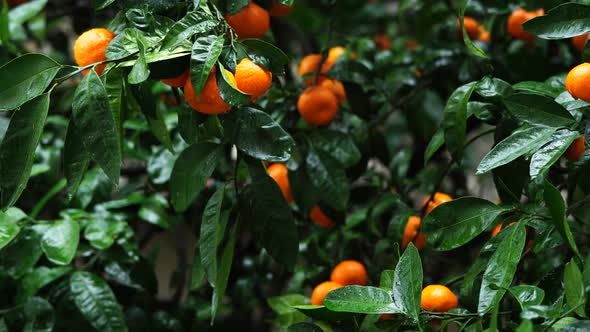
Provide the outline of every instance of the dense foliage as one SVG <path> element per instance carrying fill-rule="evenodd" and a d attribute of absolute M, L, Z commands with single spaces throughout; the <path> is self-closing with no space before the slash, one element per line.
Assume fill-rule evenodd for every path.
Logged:
<path fill-rule="evenodd" d="M 32 0 L 3 2 L 0 17 L 0 331 L 187 331 L 212 330 L 365 331 L 588 331 L 590 273 L 590 155 L 582 138 L 590 134 L 590 76 L 565 82 L 568 71 L 590 58 L 586 37 L 572 43 L 571 38 L 590 32 L 589 1 L 496 1 L 218 0 L 98 0 L 93 2 Z M 336 263 L 354 259 L 366 267 L 366 280 L 331 291 L 320 306 L 309 304 L 313 287 L 329 279 Z M 113 32 L 102 62 L 76 67 L 72 48 L 78 35 L 97 26 Z M 263 38 L 244 38 L 229 18 L 252 4 L 270 11 L 270 28 Z M 327 120 L 302 111 L 301 96 L 327 78 L 344 85 L 345 95 L 327 96 L 319 110 L 335 107 Z M 244 57 L 273 78 L 271 88 L 259 97 L 243 92 L 237 70 Z M 215 90 L 230 111 L 216 115 L 206 114 L 186 102 L 187 85 L 196 97 Z M 422 290 L 431 283 L 445 285 L 458 297 L 458 307 L 450 300 L 449 311 L 427 305 Z M 285 164 L 290 193 L 266 170 L 275 163 Z M 309 54 L 318 54 L 317 70 L 301 74 L 300 62 Z M 186 72 L 188 83 L 172 87 L 161 82 Z M 278 5 L 293 7 L 286 17 L 271 9 Z M 438 202 L 435 193 L 446 193 L 455 199 Z M 333 59 L 331 54 L 339 45 L 345 50 Z M 408 224 L 416 229 L 408 237 Z"/>

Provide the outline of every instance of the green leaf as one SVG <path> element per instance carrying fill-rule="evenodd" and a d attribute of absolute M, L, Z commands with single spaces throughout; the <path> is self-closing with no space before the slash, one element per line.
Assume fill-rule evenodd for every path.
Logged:
<path fill-rule="evenodd" d="M 147 120 L 152 133 L 168 150 L 173 151 L 173 145 L 161 110 L 157 108 L 157 104 L 153 98 L 148 85 L 143 85 L 140 90 L 133 89 L 132 91 L 136 100 L 140 106 L 141 111 Z"/>
<path fill-rule="evenodd" d="M 490 259 L 484 274 L 479 296 L 478 313 L 485 314 L 497 306 L 503 297 L 507 289 L 511 284 L 525 244 L 526 236 L 525 225 L 521 221 L 516 224 L 505 231 L 510 233 L 500 242 L 498 247 Z"/>
<path fill-rule="evenodd" d="M 291 150 L 295 143 L 288 133 L 266 113 L 251 107 L 244 107 L 240 109 L 226 114 L 223 118 L 223 123 L 228 135 L 240 151 L 254 158 L 265 161 L 274 162 L 284 162 L 290 159 L 291 155 Z"/>
<path fill-rule="evenodd" d="M 109 101 L 107 92 L 101 80 L 94 70 L 91 70 L 82 80 L 75 92 L 74 98 L 72 106 L 74 123 L 79 133 L 84 133 L 81 137 L 83 143 L 93 160 L 95 160 L 111 180 L 116 187 L 119 183 L 121 157 L 121 147 L 119 141 L 119 133 L 112 113 L 109 108 Z"/>
<path fill-rule="evenodd" d="M 81 138 L 76 129 L 73 121 L 70 121 L 67 131 L 64 146 L 63 156 L 64 160 L 63 164 L 65 176 L 67 180 L 67 191 L 68 199 L 72 199 L 76 193 L 90 162 L 90 154 L 86 151 Z"/>
<path fill-rule="evenodd" d="M 552 87 L 544 82 L 528 81 L 524 81 L 515 84 L 512 86 L 514 90 L 522 91 L 530 94 L 531 93 L 548 97 L 555 98 L 562 92 L 563 92 L 563 88 L 559 89 L 552 88 Z"/>
<path fill-rule="evenodd" d="M 80 312 L 92 326 L 99 331 L 110 332 L 123 332 L 127 331 L 122 310 L 108 284 L 101 278 L 89 272 L 75 272 L 70 279 L 70 291 L 77 307 Z"/>
<path fill-rule="evenodd" d="M 46 0 L 32 0 L 34 1 L 29 1 L 18 6 L 10 10 L 9 14 L 10 22 L 16 24 L 21 24 L 33 18 L 43 10 L 46 5 L 48 1 Z"/>
<path fill-rule="evenodd" d="M 530 163 L 530 177 L 533 178 L 545 174 L 554 163 L 557 162 L 574 140 L 579 137 L 579 133 L 564 129 L 554 133 L 549 140 L 549 143 L 533 154 Z"/>
<path fill-rule="evenodd" d="M 268 42 L 258 39 L 245 39 L 238 42 L 245 48 L 246 56 L 255 63 L 276 74 L 283 74 L 285 71 L 285 67 L 289 62 L 289 57 L 279 48 Z"/>
<path fill-rule="evenodd" d="M 323 303 L 329 310 L 339 312 L 345 312 L 371 314 L 394 313 L 400 313 L 402 312 L 394 303 L 390 293 L 380 288 L 365 286 L 347 286 L 331 291 L 325 298 Z"/>
<path fill-rule="evenodd" d="M 124 92 L 124 68 L 112 68 L 104 78 L 105 82 L 105 87 L 109 100 L 109 107 L 113 115 L 119 137 L 119 142 L 123 144 L 124 133 L 123 122 L 123 112 L 126 105 L 124 103 L 125 99 Z"/>
<path fill-rule="evenodd" d="M 183 140 L 188 144 L 196 144 L 199 140 L 199 126 L 204 123 L 208 119 L 208 115 L 197 112 L 191 107 L 186 103 L 184 103 L 177 108 L 178 118 L 178 130 Z"/>
<path fill-rule="evenodd" d="M 566 217 L 566 206 L 560 191 L 548 181 L 545 181 L 544 192 L 544 200 L 552 218 L 552 221 L 560 234 L 566 241 L 572 250 L 581 261 L 583 260 L 576 243 Z"/>
<path fill-rule="evenodd" d="M 576 3 L 565 3 L 550 10 L 543 16 L 537 17 L 524 23 L 522 28 L 527 32 L 537 35 L 539 38 L 548 39 L 562 39 L 574 37 L 585 33 L 590 32 L 590 6 Z"/>
<path fill-rule="evenodd" d="M 426 164 L 439 149 L 444 145 L 445 141 L 444 131 L 442 127 L 439 127 L 435 133 L 432 137 L 428 145 L 425 150 L 424 155 L 424 163 Z"/>
<path fill-rule="evenodd" d="M 535 286 L 529 285 L 517 285 L 509 288 L 509 292 L 516 298 L 520 305 L 523 309 L 527 306 L 540 305 L 545 297 L 545 292 L 540 288 Z"/>
<path fill-rule="evenodd" d="M 585 320 L 583 321 L 579 321 L 571 324 L 560 330 L 560 332 L 585 332 L 589 330 L 590 330 L 590 320 Z"/>
<path fill-rule="evenodd" d="M 148 79 L 150 74 L 150 70 L 147 64 L 146 57 L 146 52 L 145 50 L 146 46 L 142 38 L 137 38 L 138 54 L 138 58 L 132 68 L 128 76 L 128 82 L 131 84 L 138 84 L 144 82 Z"/>
<path fill-rule="evenodd" d="M 47 88 L 53 80 L 60 69 L 61 65 L 45 55 L 37 54 L 26 54 L 15 59 L 7 63 L 0 67 L 0 75 L 3 79 L 0 82 L 0 110 L 8 110 L 17 108 L 26 102 L 42 94 Z"/>
<path fill-rule="evenodd" d="M 20 218 L 15 218 L 8 214 L 0 210 L 0 250 L 12 241 L 20 232 L 20 228 L 17 222 L 18 222 Z"/>
<path fill-rule="evenodd" d="M 484 59 L 488 59 L 487 54 L 480 48 L 473 44 L 473 43 L 468 35 L 466 30 L 464 26 L 464 15 L 466 7 L 468 1 L 463 1 L 463 5 L 460 6 L 459 9 L 458 17 L 460 24 L 462 32 L 463 40 L 465 44 L 471 53 L 476 56 Z"/>
<path fill-rule="evenodd" d="M 569 126 L 575 123 L 575 120 L 569 112 L 551 98 L 536 94 L 516 93 L 504 99 L 504 103 L 511 114 L 513 114 L 519 121 L 536 126 L 551 127 L 556 127 L 554 128 Z"/>
<path fill-rule="evenodd" d="M 229 1 L 227 4 L 227 10 L 230 15 L 234 15 L 248 5 L 250 1 L 248 0 L 235 0 L 233 1 Z"/>
<path fill-rule="evenodd" d="M 293 307 L 293 306 L 307 302 L 305 296 L 301 294 L 288 294 L 269 298 L 267 300 L 268 306 L 279 316 L 274 320 L 274 324 L 282 328 L 288 327 L 296 323 L 303 322 L 307 320 L 305 315 Z"/>
<path fill-rule="evenodd" d="M 448 148 L 454 159 L 460 162 L 462 160 L 464 145 L 466 131 L 467 113 L 467 104 L 473 92 L 477 85 L 477 82 L 471 82 L 456 89 L 449 98 L 445 107 L 442 123 L 442 127 L 444 131 L 444 137 Z"/>
<path fill-rule="evenodd" d="M 239 107 L 250 103 L 251 95 L 245 93 L 238 89 L 238 87 L 232 84 L 225 71 L 225 68 L 221 62 L 218 62 L 219 69 L 216 73 L 216 79 L 220 95 L 224 102 L 229 105 Z"/>
<path fill-rule="evenodd" d="M 43 235 L 41 243 L 41 248 L 49 260 L 54 263 L 60 265 L 65 265 L 70 264 L 76 253 L 79 241 L 80 229 L 78 222 L 72 219 L 64 219 L 66 220 L 57 221 L 51 225 Z"/>
<path fill-rule="evenodd" d="M 481 96 L 485 98 L 505 98 L 511 95 L 513 90 L 509 83 L 503 80 L 493 77 L 487 76 L 478 82 L 475 92 Z"/>
<path fill-rule="evenodd" d="M 72 268 L 68 266 L 64 267 L 49 268 L 44 266 L 41 266 L 26 274 L 20 282 L 18 286 L 16 301 L 18 303 L 22 303 L 37 293 L 39 290 L 72 271 Z"/>
<path fill-rule="evenodd" d="M 208 178 L 210 178 L 218 162 L 221 158 L 223 153 L 222 146 L 211 143 L 198 143 L 187 148 L 182 152 L 176 161 L 173 168 L 170 181 L 171 199 L 173 205 L 176 211 L 183 211 L 187 209 L 198 194 L 204 187 Z"/>
<path fill-rule="evenodd" d="M 7 246 L 3 248 L 0 257 L 0 265 L 6 273 L 16 279 L 20 278 L 30 270 L 37 262 L 42 255 L 42 251 L 40 245 L 40 236 L 38 232 L 30 228 L 23 228 L 16 238 Z"/>
<path fill-rule="evenodd" d="M 199 96 L 206 82 L 208 77 L 222 50 L 224 42 L 224 37 L 212 35 L 205 37 L 199 37 L 192 46 L 192 50 L 190 64 L 190 77 L 195 95 Z"/>
<path fill-rule="evenodd" d="M 335 312 L 328 309 L 324 306 L 314 305 L 297 305 L 293 307 L 298 310 L 307 316 L 312 318 L 316 320 L 325 321 L 352 321 L 352 314 L 348 313 L 339 312 Z"/>
<path fill-rule="evenodd" d="M 305 165 L 307 174 L 314 187 L 318 189 L 320 198 L 337 211 L 344 211 L 348 205 L 350 193 L 350 186 L 349 181 L 343 168 L 332 158 L 322 152 L 318 151 L 311 147 L 308 152 Z"/>
<path fill-rule="evenodd" d="M 394 286 L 395 275 L 395 271 L 393 270 L 383 270 L 381 274 L 380 279 L 379 287 L 385 290 L 392 290 Z"/>
<path fill-rule="evenodd" d="M 45 299 L 38 297 L 33 297 L 26 302 L 24 306 L 24 318 L 26 322 L 22 332 L 49 332 L 53 331 L 55 320 L 55 314 L 52 305 Z"/>
<path fill-rule="evenodd" d="M 582 317 L 587 317 L 585 310 L 585 306 L 586 300 L 585 295 L 585 291 L 582 274 L 574 260 L 572 259 L 565 267 L 564 278 L 565 298 L 568 305 L 571 309 L 575 308 L 574 312 Z"/>
<path fill-rule="evenodd" d="M 199 245 L 200 249 L 202 266 L 206 270 L 209 282 L 213 288 L 215 287 L 217 268 L 217 262 L 218 248 L 224 236 L 226 225 L 223 221 L 221 214 L 221 210 L 225 191 L 224 186 L 220 186 L 209 200 L 203 212 L 200 231 Z"/>
<path fill-rule="evenodd" d="M 161 50 L 171 50 L 184 43 L 192 37 L 193 35 L 207 32 L 212 30 L 217 26 L 218 22 L 214 20 L 212 16 L 202 11 L 198 11 L 194 12 L 189 12 L 181 19 L 172 25 L 172 26 L 162 41 Z"/>
<path fill-rule="evenodd" d="M 84 237 L 89 241 L 91 246 L 100 250 L 104 250 L 109 248 L 114 244 L 117 237 L 120 234 L 126 229 L 126 223 L 122 221 L 107 218 L 99 215 L 87 224 L 86 228 L 84 230 Z"/>
<path fill-rule="evenodd" d="M 198 243 L 195 247 L 194 252 L 193 262 L 191 270 L 191 276 L 190 291 L 198 289 L 201 284 L 206 276 L 206 272 L 201 262 L 201 257 Z"/>
<path fill-rule="evenodd" d="M 248 168 L 253 181 L 239 194 L 240 220 L 246 221 L 257 242 L 268 251 L 269 255 L 279 263 L 290 268 L 295 265 L 299 244 L 296 226 L 290 209 L 282 194 L 280 189 L 259 162 L 248 162 Z"/>
<path fill-rule="evenodd" d="M 354 165 L 361 159 L 361 154 L 356 145 L 353 139 L 350 135 L 334 130 L 324 129 L 326 130 L 314 130 L 309 136 L 310 141 L 315 148 L 322 151 L 340 163 L 345 169 Z"/>
<path fill-rule="evenodd" d="M 483 174 L 497 167 L 507 164 L 521 156 L 533 150 L 543 143 L 555 132 L 556 128 L 529 127 L 525 129 L 515 131 L 509 136 L 500 142 L 484 156 L 477 169 L 477 174 Z"/>
<path fill-rule="evenodd" d="M 211 322 L 213 323 L 217 312 L 220 306 L 222 298 L 226 290 L 232 263 L 236 238 L 238 224 L 236 222 L 231 229 L 228 241 L 223 249 L 218 272 L 217 270 L 215 284 L 212 301 L 211 312 Z"/>
<path fill-rule="evenodd" d="M 422 231 L 426 238 L 429 245 L 438 250 L 446 251 L 458 248 L 471 240 L 491 226 L 498 217 L 503 213 L 509 211 L 509 208 L 499 206 L 489 201 L 474 197 L 462 197 L 440 205 L 430 212 L 425 218 L 422 224 Z"/>
<path fill-rule="evenodd" d="M 423 279 L 423 274 L 422 265 L 419 253 L 413 243 L 410 243 L 400 258 L 395 269 L 395 273 L 393 291 L 393 297 L 395 301 L 395 305 L 404 313 L 410 317 L 416 322 L 419 322 L 419 314 L 421 310 L 421 295 Z"/>
<path fill-rule="evenodd" d="M 28 180 L 30 176 L 36 149 L 39 143 L 49 108 L 49 94 L 44 94 L 25 103 L 21 108 L 12 115 L 8 128 L 0 145 L 0 207 L 5 208 L 14 205 L 27 185 Z"/>

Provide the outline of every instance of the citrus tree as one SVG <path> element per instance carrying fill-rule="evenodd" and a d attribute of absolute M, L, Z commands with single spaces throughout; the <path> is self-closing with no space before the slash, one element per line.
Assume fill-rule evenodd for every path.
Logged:
<path fill-rule="evenodd" d="M 2 1 L 0 28 L 0 331 L 193 331 L 206 330 L 357 331 L 590 331 L 588 295 L 590 288 L 590 157 L 584 138 L 590 130 L 590 48 L 586 44 L 590 30 L 589 1 L 492 1 L 218 0 L 97 0 L 88 5 L 75 1 Z"/>

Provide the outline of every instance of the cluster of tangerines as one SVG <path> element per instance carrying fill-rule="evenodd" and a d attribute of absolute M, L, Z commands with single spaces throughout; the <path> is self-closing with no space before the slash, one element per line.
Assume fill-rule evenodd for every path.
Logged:
<path fill-rule="evenodd" d="M 340 104 L 345 101 L 346 97 L 345 89 L 342 83 L 337 80 L 328 78 L 325 74 L 334 66 L 337 61 L 346 51 L 344 47 L 338 46 L 330 49 L 325 59 L 321 54 L 311 54 L 304 57 L 299 64 L 299 75 L 304 79 L 304 83 L 307 87 L 299 97 L 297 105 L 298 112 L 307 123 L 317 126 L 326 126 L 335 118 Z"/>
<path fill-rule="evenodd" d="M 220 114 L 228 111 L 232 108 L 221 98 L 215 73 L 217 67 L 213 67 L 199 96 L 195 94 L 190 77 L 190 70 L 186 70 L 180 76 L 162 80 L 162 82 L 172 87 L 179 88 L 183 86 L 186 100 L 193 109 L 204 114 Z M 235 15 L 227 15 L 226 20 L 236 33 L 240 39 L 249 38 L 262 38 L 269 28 L 269 16 L 285 16 L 291 11 L 291 7 L 273 2 L 270 12 L 251 2 Z M 267 91 L 272 83 L 272 73 L 247 58 L 243 58 L 236 66 L 235 74 L 225 69 L 225 75 L 232 86 L 245 93 L 251 95 L 251 101 L 255 100 Z M 95 28 L 85 32 L 79 36 L 74 45 L 74 57 L 78 65 L 83 67 L 106 61 L 105 50 L 115 36 L 113 32 L 103 28 Z M 100 64 L 95 67 L 96 74 L 101 75 L 107 64 Z M 82 74 L 87 74 L 90 69 L 85 69 Z"/>
<path fill-rule="evenodd" d="M 327 294 L 334 290 L 345 286 L 354 285 L 366 286 L 368 279 L 366 268 L 362 263 L 354 260 L 345 260 L 336 265 L 332 270 L 329 281 L 322 282 L 313 289 L 311 297 L 311 305 L 322 305 Z M 455 308 L 458 306 L 458 298 L 447 286 L 435 284 L 424 287 L 421 294 L 421 307 L 425 310 L 433 312 L 446 312 Z M 382 320 L 392 319 L 394 315 L 388 314 L 381 315 Z"/>

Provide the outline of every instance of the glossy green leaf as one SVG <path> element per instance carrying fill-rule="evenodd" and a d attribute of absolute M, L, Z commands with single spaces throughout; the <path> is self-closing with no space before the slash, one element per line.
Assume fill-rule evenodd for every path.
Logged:
<path fill-rule="evenodd" d="M 513 90 L 509 83 L 501 79 L 493 77 L 487 76 L 478 82 L 476 89 L 476 93 L 485 98 L 505 98 L 511 95 Z"/>
<path fill-rule="evenodd" d="M 310 148 L 307 155 L 306 162 L 306 172 L 312 184 L 318 189 L 320 198 L 337 211 L 344 211 L 348 205 L 350 193 L 350 188 L 349 181 L 342 166 L 331 157 L 320 151 Z"/>
<path fill-rule="evenodd" d="M 423 274 L 422 265 L 419 253 L 413 243 L 410 243 L 400 258 L 395 269 L 395 273 L 393 291 L 393 296 L 396 306 L 404 313 L 417 322 L 419 321 L 419 314 L 421 310 L 421 295 L 423 279 Z"/>
<path fill-rule="evenodd" d="M 583 321 L 579 321 L 571 324 L 560 330 L 560 332 L 585 332 L 590 330 L 590 320 L 585 320 Z"/>
<path fill-rule="evenodd" d="M 562 237 L 568 244 L 572 250 L 581 261 L 583 259 L 579 251 L 566 217 L 566 206 L 560 191 L 548 181 L 545 181 L 544 190 L 544 200 L 552 218 L 553 223 Z"/>
<path fill-rule="evenodd" d="M 437 130 L 432 137 L 424 153 L 424 163 L 426 164 L 439 149 L 444 145 L 445 141 L 444 131 L 442 127 L 437 129 Z"/>
<path fill-rule="evenodd" d="M 172 25 L 172 26 L 162 41 L 161 49 L 166 50 L 171 50 L 184 43 L 193 35 L 207 32 L 215 28 L 218 23 L 208 14 L 201 11 L 194 12 L 189 12 L 181 19 Z"/>
<path fill-rule="evenodd" d="M 8 244 L 17 236 L 20 231 L 20 228 L 17 222 L 18 222 L 20 218 L 16 218 L 0 210 L 0 250 Z"/>
<path fill-rule="evenodd" d="M 462 159 L 465 139 L 467 118 L 467 104 L 473 92 L 477 85 L 477 82 L 471 82 L 456 89 L 451 95 L 448 100 L 444 110 L 443 120 L 441 125 L 444 131 L 444 137 L 448 148 L 454 159 L 460 162 Z"/>
<path fill-rule="evenodd" d="M 227 3 L 227 8 L 228 12 L 230 15 L 234 15 L 244 8 L 246 6 L 249 4 L 249 0 L 234 0 L 236 1 L 231 1 Z"/>
<path fill-rule="evenodd" d="M 80 227 L 77 221 L 70 219 L 66 219 L 54 222 L 43 235 L 41 245 L 42 250 L 50 261 L 59 265 L 66 265 L 70 263 L 75 256 L 79 241 Z"/>
<path fill-rule="evenodd" d="M 490 227 L 499 216 L 503 213 L 509 211 L 509 208 L 499 206 L 489 201 L 474 197 L 462 197 L 438 206 L 427 215 L 422 224 L 422 231 L 426 238 L 429 245 L 436 249 L 445 251 L 457 248 L 465 244 Z"/>
<path fill-rule="evenodd" d="M 565 299 L 569 307 L 573 309 L 576 314 L 582 317 L 587 317 L 585 310 L 586 297 L 582 274 L 574 260 L 573 259 L 566 264 L 564 274 Z"/>
<path fill-rule="evenodd" d="M 59 64 L 47 56 L 39 54 L 26 54 L 15 59 L 7 63 L 0 67 L 0 75 L 3 79 L 0 82 L 0 110 L 9 110 L 17 108 L 26 102 L 40 95 L 45 91 L 61 68 Z"/>
<path fill-rule="evenodd" d="M 281 328 L 288 327 L 296 323 L 303 322 L 307 320 L 306 316 L 296 309 L 292 307 L 306 302 L 305 296 L 301 294 L 287 294 L 268 298 L 267 301 L 268 306 L 277 314 L 277 318 L 274 320 L 274 324 L 280 326 Z"/>
<path fill-rule="evenodd" d="M 211 310 L 211 322 L 213 322 L 227 287 L 228 281 L 233 259 L 238 224 L 235 223 L 229 233 L 229 238 L 222 252 L 221 258 L 219 262 L 219 269 L 216 274 L 216 279 L 213 294 Z"/>
<path fill-rule="evenodd" d="M 464 4 L 459 7 L 458 18 L 461 29 L 464 42 L 468 49 L 469 49 L 470 53 L 480 58 L 488 59 L 488 57 L 484 50 L 474 44 L 468 34 L 464 26 L 464 15 L 465 11 L 468 1 L 464 1 Z"/>
<path fill-rule="evenodd" d="M 39 143 L 48 112 L 49 106 L 49 94 L 44 94 L 25 103 L 21 108 L 12 115 L 8 128 L 0 145 L 0 207 L 5 208 L 9 207 L 15 204 L 26 186 L 30 176 L 36 149 Z"/>
<path fill-rule="evenodd" d="M 212 287 L 215 287 L 217 268 L 217 262 L 218 248 L 224 235 L 226 226 L 222 219 L 221 212 L 225 191 L 224 186 L 220 186 L 207 203 L 203 212 L 200 231 L 199 245 L 202 265 L 207 272 L 208 280 Z"/>
<path fill-rule="evenodd" d="M 572 115 L 565 109 L 551 98 L 536 94 L 516 93 L 504 99 L 504 103 L 511 114 L 515 116 L 519 120 L 525 123 L 535 126 L 556 127 L 563 127 L 572 125 L 575 121 Z"/>
<path fill-rule="evenodd" d="M 108 284 L 101 278 L 89 272 L 75 272 L 70 279 L 70 291 L 77 307 L 80 312 L 92 326 L 99 331 L 110 332 L 127 331 L 123 314 L 121 308 Z"/>
<path fill-rule="evenodd" d="M 288 65 L 290 59 L 281 49 L 272 44 L 260 39 L 245 39 L 240 41 L 240 45 L 244 46 L 247 57 L 255 63 L 276 74 L 283 74 L 285 71 L 285 66 Z"/>
<path fill-rule="evenodd" d="M 328 309 L 324 306 L 314 305 L 297 305 L 293 307 L 298 310 L 307 316 L 312 318 L 316 320 L 325 321 L 351 321 L 352 317 L 351 313 L 338 312 L 332 311 Z"/>
<path fill-rule="evenodd" d="M 190 290 L 194 290 L 198 289 L 201 285 L 206 276 L 206 272 L 202 264 L 201 256 L 200 254 L 199 245 L 197 244 L 194 250 L 194 255 L 191 270 L 191 275 Z"/>
<path fill-rule="evenodd" d="M 540 305 L 545 297 L 545 292 L 540 288 L 535 286 L 529 285 L 517 285 L 509 288 L 509 292 L 514 296 L 519 303 L 522 308 L 533 305 Z"/>
<path fill-rule="evenodd" d="M 98 215 L 98 217 L 89 222 L 89 223 L 84 230 L 84 238 L 95 248 L 102 250 L 110 248 L 115 242 L 119 234 L 120 234 L 126 229 L 126 223 L 119 220 L 107 219 Z"/>
<path fill-rule="evenodd" d="M 499 246 L 491 257 L 484 273 L 479 296 L 478 313 L 483 314 L 488 312 L 498 305 L 512 281 L 524 247 L 526 238 L 525 224 L 520 222 L 506 230 L 508 234 L 499 244 Z"/>
<path fill-rule="evenodd" d="M 345 312 L 371 314 L 394 313 L 400 313 L 402 312 L 394 303 L 390 293 L 380 288 L 365 286 L 356 286 L 347 286 L 333 290 L 326 296 L 323 303 L 329 310 L 339 312 Z"/>
<path fill-rule="evenodd" d="M 86 149 L 111 180 L 115 186 L 118 186 L 119 181 L 121 158 L 121 147 L 119 141 L 119 133 L 113 115 L 110 110 L 107 92 L 101 80 L 94 70 L 91 70 L 82 80 L 75 92 L 72 108 L 73 112 L 73 119 L 76 129 L 81 133 L 85 133 L 81 137 L 83 143 Z"/>
<path fill-rule="evenodd" d="M 17 279 L 29 272 L 37 262 L 43 253 L 40 246 L 41 235 L 38 232 L 30 228 L 23 228 L 21 231 L 13 241 L 4 248 L 2 249 L 0 257 L 0 265 L 7 274 Z"/>
<path fill-rule="evenodd" d="M 225 71 L 225 67 L 219 61 L 218 63 L 219 69 L 216 73 L 216 78 L 220 95 L 224 102 L 229 105 L 237 107 L 249 104 L 251 99 L 251 95 L 245 93 L 238 89 L 238 87 L 233 85 L 233 83 L 230 83 L 230 79 Z"/>
<path fill-rule="evenodd" d="M 49 332 L 53 331 L 55 320 L 56 319 L 53 307 L 50 302 L 40 297 L 34 297 L 25 302 L 23 310 L 26 322 L 23 328 L 23 332 Z"/>
<path fill-rule="evenodd" d="M 206 82 L 208 77 L 222 50 L 224 42 L 224 37 L 212 35 L 211 36 L 199 37 L 192 46 L 192 51 L 190 63 L 190 77 L 195 95 L 199 96 Z"/>
<path fill-rule="evenodd" d="M 65 176 L 67 180 L 67 190 L 68 198 L 71 199 L 76 193 L 90 162 L 90 155 L 85 148 L 81 138 L 76 129 L 73 121 L 70 121 L 67 131 L 64 146 L 64 150 L 63 154 L 64 162 L 63 164 Z"/>
<path fill-rule="evenodd" d="M 259 162 L 248 162 L 248 168 L 253 181 L 240 193 L 240 219 L 246 223 L 255 237 L 257 242 L 268 251 L 269 255 L 279 263 L 290 268 L 295 264 L 298 251 L 298 238 L 297 229 L 290 209 L 280 189 Z"/>
<path fill-rule="evenodd" d="M 546 142 L 549 137 L 555 132 L 556 128 L 529 127 L 525 129 L 515 131 L 509 136 L 500 142 L 489 151 L 480 163 L 477 169 L 477 174 L 483 174 L 497 167 L 507 164 L 521 156 L 537 148 L 539 144 Z"/>
<path fill-rule="evenodd" d="M 176 161 L 173 168 L 170 181 L 171 199 L 174 208 L 178 211 L 183 211 L 187 209 L 198 194 L 204 187 L 207 179 L 211 176 L 216 166 L 218 161 L 222 156 L 223 151 L 221 146 L 213 143 L 198 143 L 187 148 L 182 152 Z"/>
<path fill-rule="evenodd" d="M 147 64 L 146 57 L 146 49 L 145 51 L 146 46 L 142 38 L 137 38 L 138 53 L 138 57 L 130 72 L 128 76 L 128 82 L 131 84 L 138 84 L 144 82 L 149 78 L 150 74 L 150 70 Z"/>
<path fill-rule="evenodd" d="M 549 143 L 534 153 L 531 159 L 529 169 L 530 178 L 534 178 L 540 175 L 545 174 L 554 163 L 557 162 L 571 144 L 579 135 L 579 133 L 564 129 L 554 133 L 549 140 Z"/>
<path fill-rule="evenodd" d="M 230 137 L 232 142 L 236 145 L 239 150 L 252 157 L 261 160 L 272 162 L 286 162 L 291 156 L 291 150 L 295 143 L 288 133 L 266 113 L 251 107 L 244 107 L 224 115 L 223 124 Z"/>
<path fill-rule="evenodd" d="M 531 93 L 535 94 L 549 97 L 554 98 L 558 96 L 564 89 L 553 89 L 547 84 L 543 82 L 529 81 L 524 81 L 515 84 L 512 86 L 514 90 L 521 91 L 529 94 Z"/>
<path fill-rule="evenodd" d="M 588 5 L 573 3 L 565 3 L 549 10 L 544 16 L 537 17 L 524 23 L 522 28 L 528 32 L 536 35 L 540 38 L 547 39 L 562 39 L 569 38 L 580 35 L 590 31 L 590 6 Z"/>
<path fill-rule="evenodd" d="M 52 268 L 41 266 L 26 274 L 18 285 L 16 300 L 17 303 L 21 303 L 36 294 L 39 290 L 72 271 L 72 268 L 68 266 Z"/>
<path fill-rule="evenodd" d="M 360 160 L 361 154 L 351 136 L 341 132 L 327 129 L 325 130 L 314 130 L 309 136 L 310 141 L 316 149 L 322 151 L 340 163 L 343 167 L 347 168 L 352 166 Z"/>

